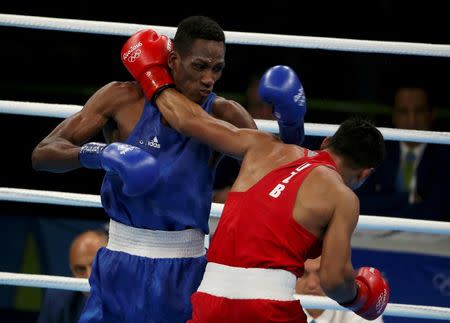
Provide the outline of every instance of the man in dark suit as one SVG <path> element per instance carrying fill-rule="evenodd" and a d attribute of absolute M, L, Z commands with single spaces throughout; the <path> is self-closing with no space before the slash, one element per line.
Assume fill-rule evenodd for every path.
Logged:
<path fill-rule="evenodd" d="M 83 292 L 49 289 L 46 293 L 39 317 L 38 323 L 73 323 L 78 322 L 80 315 L 86 301 L 88 294 Z M 105 230 L 88 230 L 77 236 L 72 242 L 69 254 L 70 267 L 74 277 L 79 278 L 89 278 L 91 267 L 98 249 L 106 246 L 108 238 Z"/>
<path fill-rule="evenodd" d="M 448 167 L 450 163 L 450 146 L 446 145 L 391 141 L 386 141 L 386 157 L 384 162 L 378 167 L 367 181 L 357 192 L 361 205 L 361 214 L 381 215 L 430 220 L 450 221 L 450 171 Z M 435 109 L 430 100 L 429 93 L 424 87 L 399 87 L 395 93 L 392 120 L 394 127 L 401 129 L 416 130 L 430 130 L 435 116 Z"/>

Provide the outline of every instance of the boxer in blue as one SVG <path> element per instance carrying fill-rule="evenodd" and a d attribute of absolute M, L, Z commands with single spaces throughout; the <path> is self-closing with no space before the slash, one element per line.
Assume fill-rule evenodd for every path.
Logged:
<path fill-rule="evenodd" d="M 212 91 L 224 68 L 225 40 L 223 31 L 217 23 L 206 17 L 194 16 L 181 21 L 173 41 L 150 30 L 138 32 L 127 41 L 122 50 L 122 61 L 138 82 L 112 82 L 97 91 L 87 102 L 82 110 L 62 122 L 33 151 L 32 160 L 34 169 L 55 172 L 65 172 L 81 167 L 106 170 L 101 192 L 102 204 L 110 219 L 110 233 L 108 245 L 97 253 L 90 279 L 91 293 L 79 322 L 184 322 L 191 317 L 190 295 L 199 287 L 205 267 L 204 235 L 208 233 L 208 220 L 210 209 L 214 172 L 218 157 L 212 149 L 196 140 L 184 136 L 171 129 L 149 98 L 153 96 L 149 91 L 149 76 L 159 75 L 159 69 L 150 68 L 156 56 L 157 63 L 169 67 L 173 80 L 164 85 L 173 86 L 212 115 L 240 127 L 256 128 L 254 121 L 240 104 L 217 96 Z M 293 143 L 302 141 L 303 129 L 290 123 L 283 124 L 284 110 L 303 116 L 305 108 L 296 101 L 281 106 L 277 94 L 280 90 L 279 84 L 276 90 L 267 90 L 269 100 L 284 109 L 279 116 L 280 126 L 298 128 L 290 138 L 282 138 Z M 88 141 L 102 130 L 106 136 L 108 144 Z M 300 93 L 294 82 L 288 90 Z"/>

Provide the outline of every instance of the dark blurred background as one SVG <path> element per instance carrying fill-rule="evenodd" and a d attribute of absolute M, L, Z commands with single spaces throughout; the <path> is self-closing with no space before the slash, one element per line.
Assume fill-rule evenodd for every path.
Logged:
<path fill-rule="evenodd" d="M 450 37 L 444 5 L 436 0 L 418 4 L 408 1 L 380 0 L 359 3 L 345 2 L 308 1 L 259 3 L 255 2 L 236 2 L 165 2 L 149 1 L 144 2 L 60 1 L 1 1 L 0 13 L 118 22 L 170 26 L 175 27 L 180 20 L 190 15 L 199 14 L 207 15 L 218 21 L 225 30 L 342 38 L 450 44 Z M 399 55 L 372 54 L 259 46 L 227 45 L 226 70 L 216 88 L 217 92 L 228 97 L 235 97 L 245 105 L 245 90 L 248 79 L 253 73 L 260 73 L 272 65 L 283 64 L 292 66 L 301 77 L 308 99 L 307 122 L 338 123 L 350 114 L 357 113 L 369 115 L 381 126 L 390 126 L 390 107 L 393 90 L 398 83 L 414 81 L 424 83 L 432 89 L 436 105 L 441 109 L 437 129 L 448 130 L 450 107 L 448 99 L 448 76 L 450 72 L 450 60 L 446 58 Z M 0 27 L 2 43 L 0 53 L 0 99 L 50 103 L 83 104 L 95 90 L 110 81 L 131 79 L 118 57 L 126 37 L 5 27 Z M 33 147 L 59 123 L 61 119 L 0 114 L 0 129 L 3 142 L 1 163 L 2 169 L 0 186 L 56 190 L 98 194 L 103 172 L 80 170 L 65 174 L 38 173 L 31 170 L 30 155 Z M 78 215 L 79 209 L 45 207 L 46 212 L 64 213 Z M 2 203 L 2 208 L 8 208 L 12 203 Z M 21 210 L 30 207 L 20 203 Z M 41 206 L 32 205 L 33 211 Z"/>
<path fill-rule="evenodd" d="M 190 15 L 200 14 L 212 17 L 227 31 L 237 31 L 376 40 L 450 44 L 447 12 L 444 2 L 432 1 L 417 3 L 409 1 L 380 0 L 351 2 L 304 1 L 246 2 L 219 1 L 203 2 L 173 1 L 140 1 L 23 1 L 1 1 L 0 13 L 169 26 L 175 27 L 180 20 Z M 405 82 L 417 82 L 425 84 L 432 89 L 436 104 L 440 109 L 437 130 L 449 130 L 450 104 L 448 98 L 448 76 L 450 72 L 450 58 L 357 53 L 258 46 L 227 45 L 226 69 L 215 91 L 229 98 L 237 98 L 245 107 L 245 91 L 249 77 L 253 74 L 262 72 L 272 65 L 284 64 L 293 67 L 301 78 L 308 100 L 307 122 L 338 123 L 351 114 L 357 113 L 370 116 L 381 126 L 390 126 L 390 106 L 395 85 Z M 81 105 L 101 86 L 113 80 L 131 80 L 118 56 L 126 37 L 4 27 L 0 27 L 1 40 L 0 53 L 0 100 L 10 100 Z M 31 169 L 30 157 L 32 150 L 61 120 L 56 118 L 35 117 L 0 114 L 0 128 L 2 140 L 0 187 L 12 187 L 98 194 L 103 173 L 90 170 L 79 170 L 65 174 L 38 173 Z M 1 215 L 22 216 L 37 214 L 47 217 L 60 217 L 106 219 L 101 209 L 97 209 L 0 202 Z"/>
<path fill-rule="evenodd" d="M 17 1 L 0 4 L 1 13 L 171 26 L 175 27 L 182 18 L 195 14 L 207 15 L 217 20 L 225 30 L 346 38 L 449 44 L 450 34 L 443 16 L 446 11 L 432 2 L 418 5 L 404 1 L 377 0 L 362 4 L 332 4 L 322 1 L 312 4 L 301 1 L 293 3 L 246 3 L 250 8 L 243 9 L 243 2 L 197 2 L 164 3 L 144 2 L 75 2 Z M 389 111 L 394 87 L 405 80 L 417 80 L 431 86 L 442 116 L 438 127 L 445 128 L 449 105 L 447 98 L 447 77 L 450 71 L 450 60 L 445 58 L 372 54 L 257 46 L 228 45 L 225 71 L 216 88 L 217 92 L 228 97 L 235 97 L 245 105 L 244 92 L 250 75 L 260 73 L 272 65 L 283 64 L 292 66 L 301 77 L 309 102 L 307 122 L 336 123 L 355 111 L 372 116 L 381 125 L 389 126 Z M 1 27 L 2 43 L 0 54 L 0 100 L 11 100 L 75 104 L 82 105 L 95 90 L 110 81 L 131 79 L 119 60 L 119 51 L 127 37 Z M 98 193 L 101 175 L 91 171 L 81 171 L 62 175 L 40 174 L 30 170 L 30 154 L 33 147 L 59 123 L 60 119 L 7 115 L 3 113 L 0 117 L 2 135 L 5 139 L 2 162 L 2 186 Z M 92 180 L 95 175 L 99 180 Z"/>

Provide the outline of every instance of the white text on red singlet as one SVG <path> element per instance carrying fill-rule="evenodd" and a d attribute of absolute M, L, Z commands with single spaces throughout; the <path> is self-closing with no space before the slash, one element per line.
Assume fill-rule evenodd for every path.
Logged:
<path fill-rule="evenodd" d="M 304 163 L 291 172 L 291 175 L 286 178 L 279 183 L 268 195 L 274 198 L 278 198 L 287 185 L 284 184 L 288 184 L 291 179 L 295 176 L 301 171 L 312 165 L 309 163 Z"/>

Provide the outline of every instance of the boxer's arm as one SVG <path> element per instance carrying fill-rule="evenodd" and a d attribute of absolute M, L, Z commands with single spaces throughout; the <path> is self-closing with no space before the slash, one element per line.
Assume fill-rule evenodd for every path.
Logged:
<path fill-rule="evenodd" d="M 349 188 L 338 185 L 332 194 L 331 198 L 335 203 L 334 212 L 331 218 L 325 233 L 323 241 L 320 275 L 321 285 L 326 294 L 338 302 L 346 302 L 354 298 L 356 294 L 355 272 L 351 262 L 351 237 L 358 221 L 359 213 L 359 203 L 357 197 Z"/>
<path fill-rule="evenodd" d="M 160 94 L 156 100 L 156 104 L 166 121 L 177 131 L 187 136 L 195 138 L 208 145 L 214 149 L 225 154 L 239 157 L 243 157 L 248 150 L 256 145 L 264 146 L 267 140 L 275 140 L 272 135 L 252 129 L 240 129 L 229 123 L 211 116 L 198 105 L 174 89 L 167 89 Z"/>
<path fill-rule="evenodd" d="M 82 110 L 69 117 L 63 121 L 46 137 L 34 148 L 32 155 L 32 165 L 35 170 L 49 171 L 59 173 L 69 171 L 80 167 L 79 156 L 80 146 L 99 133 L 110 118 L 113 118 L 117 108 L 125 104 L 130 92 L 123 83 L 116 82 L 112 82 L 99 89 L 86 103 Z"/>

